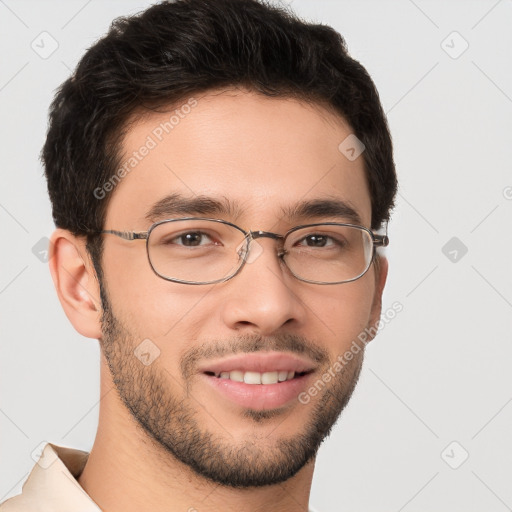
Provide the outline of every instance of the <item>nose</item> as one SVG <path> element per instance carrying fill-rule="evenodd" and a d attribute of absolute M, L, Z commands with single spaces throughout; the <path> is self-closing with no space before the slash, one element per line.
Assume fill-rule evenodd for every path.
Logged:
<path fill-rule="evenodd" d="M 277 331 L 285 324 L 300 323 L 304 317 L 305 309 L 300 297 L 298 288 L 302 284 L 291 275 L 285 265 L 278 256 L 278 244 L 274 239 L 279 237 L 267 237 L 263 238 L 258 236 L 252 238 L 246 263 L 236 276 L 223 284 L 225 297 L 222 303 L 222 318 L 228 328 L 235 330 L 247 329 L 251 331 L 257 330 L 260 335 L 269 335 Z"/>

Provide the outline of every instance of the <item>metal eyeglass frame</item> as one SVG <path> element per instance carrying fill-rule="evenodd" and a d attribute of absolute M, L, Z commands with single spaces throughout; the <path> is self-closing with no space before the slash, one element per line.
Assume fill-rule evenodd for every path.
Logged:
<path fill-rule="evenodd" d="M 159 221 L 151 225 L 147 231 L 141 232 L 132 232 L 113 230 L 104 230 L 97 232 L 101 234 L 112 234 L 128 241 L 142 239 L 146 240 L 146 251 L 149 263 L 154 273 L 159 277 L 168 281 L 194 285 L 214 284 L 230 280 L 238 274 L 246 263 L 251 241 L 263 237 L 282 240 L 283 247 L 286 239 L 290 234 L 299 229 L 323 225 L 336 225 L 357 228 L 368 233 L 372 242 L 372 257 L 365 271 L 359 275 L 351 279 L 334 283 L 308 280 L 297 276 L 288 266 L 284 258 L 286 252 L 279 250 L 277 254 L 286 267 L 294 277 L 301 281 L 321 285 L 341 284 L 354 281 L 363 276 L 369 269 L 374 260 L 377 247 L 386 247 L 389 243 L 389 237 L 386 235 L 376 234 L 366 227 L 348 223 L 328 222 L 315 223 L 296 226 L 287 231 L 284 235 L 263 231 L 246 231 L 233 223 L 220 219 L 216 219 L 201 217 L 186 217 L 182 218 L 168 219 Z M 159 273 L 154 267 L 149 254 L 149 247 L 148 242 L 151 232 L 158 226 L 163 224 L 183 220 L 203 220 L 217 222 L 231 226 L 243 233 L 246 241 L 246 250 L 239 266 L 232 274 L 218 280 L 203 282 L 195 282 L 166 277 Z"/>

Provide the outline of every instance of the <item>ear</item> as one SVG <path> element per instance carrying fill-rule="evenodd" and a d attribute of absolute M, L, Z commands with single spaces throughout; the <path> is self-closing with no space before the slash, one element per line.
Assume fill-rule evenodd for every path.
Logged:
<path fill-rule="evenodd" d="M 95 270 L 86 247 L 85 239 L 76 237 L 67 230 L 58 229 L 52 234 L 49 253 L 49 263 L 51 275 L 61 304 L 67 317 L 77 331 L 85 337 L 97 339 L 101 338 L 101 317 L 102 309 L 100 299 L 99 286 Z"/>
<path fill-rule="evenodd" d="M 374 263 L 375 271 L 375 292 L 371 310 L 369 328 L 377 326 L 381 315 L 382 305 L 382 296 L 386 281 L 388 272 L 388 259 L 381 255 L 377 255 Z M 375 337 L 376 331 L 375 334 L 367 340 L 370 341 Z M 371 333 L 376 329 L 370 329 Z"/>

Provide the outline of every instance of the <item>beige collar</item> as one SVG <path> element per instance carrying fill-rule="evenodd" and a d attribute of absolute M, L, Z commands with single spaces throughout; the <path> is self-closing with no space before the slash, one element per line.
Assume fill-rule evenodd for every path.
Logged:
<path fill-rule="evenodd" d="M 28 478 L 23 485 L 22 493 L 7 500 L 0 507 L 0 512 L 29 512 L 39 510 L 51 510 L 57 512 L 101 512 L 101 510 L 79 484 L 77 480 L 85 466 L 89 453 L 84 451 L 55 445 L 47 442 L 41 455 L 32 470 Z"/>

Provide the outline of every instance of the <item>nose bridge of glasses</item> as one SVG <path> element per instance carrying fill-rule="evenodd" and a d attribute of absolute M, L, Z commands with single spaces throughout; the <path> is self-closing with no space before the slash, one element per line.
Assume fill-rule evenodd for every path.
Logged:
<path fill-rule="evenodd" d="M 270 238 L 274 240 L 284 240 L 284 236 L 276 233 L 268 232 L 260 230 L 254 231 L 250 230 L 247 234 L 245 238 L 246 242 L 248 243 L 247 248 L 249 247 L 251 242 L 259 238 L 266 238 L 264 237 Z M 281 255 L 281 251 L 278 250 L 278 255 Z"/>
<path fill-rule="evenodd" d="M 274 239 L 284 239 L 284 236 L 275 233 L 258 230 L 259 231 L 250 231 L 249 234 L 251 239 L 254 239 L 266 237 Z"/>

